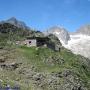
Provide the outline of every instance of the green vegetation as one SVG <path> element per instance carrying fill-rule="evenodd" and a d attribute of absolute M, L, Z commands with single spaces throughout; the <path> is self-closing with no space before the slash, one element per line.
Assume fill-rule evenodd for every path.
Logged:
<path fill-rule="evenodd" d="M 79 55 L 75 55 L 66 49 L 62 48 L 60 52 L 56 52 L 50 49 L 46 48 L 41 48 L 33 47 L 29 48 L 24 46 L 20 47 L 17 47 L 8 51 L 7 50 L 5 51 L 9 53 L 7 54 L 3 54 L 6 52 L 1 52 L 3 55 L 3 57 L 7 57 L 8 58 L 4 61 L 7 63 L 9 62 L 9 64 L 14 62 L 17 63 L 21 63 L 19 67 L 13 71 L 8 69 L 8 70 L 4 68 L 2 69 L 4 70 L 0 69 L 0 73 L 3 73 L 0 76 L 0 80 L 2 80 L 3 88 L 7 83 L 13 87 L 15 85 L 19 85 L 21 89 L 22 90 L 39 90 L 35 88 L 38 88 L 42 90 L 56 90 L 58 89 L 53 89 L 54 87 L 50 89 L 51 88 L 47 88 L 48 86 L 48 84 L 43 83 L 47 86 L 43 87 L 45 89 L 43 89 L 38 86 L 33 86 L 34 80 L 31 79 L 34 77 L 30 78 L 32 76 L 28 76 L 28 75 L 40 73 L 42 76 L 42 73 L 47 76 L 43 76 L 47 79 L 49 77 L 51 77 L 52 73 L 62 73 L 69 70 L 72 72 L 71 75 L 79 78 L 79 81 L 81 81 L 83 85 L 84 86 L 88 88 L 88 90 L 90 89 L 89 83 L 90 81 L 90 71 L 89 60 Z M 60 79 L 60 83 L 64 84 L 64 80 L 63 75 Z M 41 83 L 43 82 L 41 81 L 40 81 Z M 28 78 L 30 79 L 27 79 Z M 73 82 L 74 84 L 74 81 Z"/>
<path fill-rule="evenodd" d="M 0 74 L 0 82 L 2 87 L 6 87 L 8 83 L 11 87 L 17 86 L 20 87 L 20 90 L 90 90 L 90 60 L 82 56 L 73 54 L 72 52 L 62 47 L 60 47 L 60 52 L 56 52 L 48 48 L 42 47 L 31 47 L 19 46 L 15 46 L 13 43 L 18 40 L 24 39 L 28 34 L 32 36 L 38 36 L 42 35 L 43 36 L 41 32 L 30 31 L 26 31 L 16 27 L 10 24 L 3 24 L 4 27 L 0 26 L 1 27 L 0 32 Z M 48 42 L 51 43 L 56 43 L 57 45 L 61 45 L 57 38 L 56 38 L 52 35 L 50 35 L 47 37 L 52 39 Z M 5 32 L 4 30 L 5 28 Z"/>
<path fill-rule="evenodd" d="M 55 52 L 47 48 L 40 48 L 34 47 L 30 48 L 26 47 L 22 46 L 24 47 L 19 47 L 18 49 L 19 51 L 25 59 L 25 61 L 22 61 L 26 63 L 27 61 L 27 67 L 31 66 L 35 67 L 37 72 L 42 73 L 49 73 L 49 74 L 53 72 L 63 72 L 63 71 L 68 69 L 69 70 L 73 71 L 73 72 L 76 77 L 77 75 L 79 79 L 83 82 L 86 87 L 90 88 L 89 86 L 90 78 L 90 73 L 89 60 L 79 55 L 75 55 L 69 51 L 63 48 L 62 48 L 60 52 Z"/>

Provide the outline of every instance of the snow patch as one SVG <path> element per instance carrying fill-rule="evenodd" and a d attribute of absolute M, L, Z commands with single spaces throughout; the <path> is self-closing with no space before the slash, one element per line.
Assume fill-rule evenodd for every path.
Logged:
<path fill-rule="evenodd" d="M 53 34 L 59 35 L 61 33 L 59 32 L 53 32 Z"/>
<path fill-rule="evenodd" d="M 89 57 L 90 55 L 90 36 L 81 34 L 77 34 L 79 35 L 70 35 L 70 39 L 71 38 L 68 42 L 68 44 L 64 44 L 63 41 L 60 40 L 63 46 L 68 49 L 72 51 L 73 53 L 82 55 L 86 57 Z"/>

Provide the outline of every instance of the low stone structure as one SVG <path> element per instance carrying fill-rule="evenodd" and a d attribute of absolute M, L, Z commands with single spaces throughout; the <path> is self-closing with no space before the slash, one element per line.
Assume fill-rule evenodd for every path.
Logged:
<path fill-rule="evenodd" d="M 45 37 L 27 37 L 27 39 L 23 42 L 25 46 L 26 45 L 27 47 L 38 46 L 36 47 L 43 46 L 47 46 L 47 40 L 49 40 L 49 38 Z"/>
<path fill-rule="evenodd" d="M 27 39 L 23 41 L 17 41 L 16 44 L 19 45 L 24 45 L 28 47 L 47 47 L 55 51 L 60 51 L 60 46 L 58 45 L 54 42 L 50 41 L 50 38 L 46 37 L 27 37 Z"/>

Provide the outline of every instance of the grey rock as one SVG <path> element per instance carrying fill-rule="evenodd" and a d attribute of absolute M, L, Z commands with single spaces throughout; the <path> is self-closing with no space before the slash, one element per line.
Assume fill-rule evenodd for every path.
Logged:
<path fill-rule="evenodd" d="M 6 60 L 7 59 L 3 56 L 0 56 L 0 63 L 4 63 Z"/>
<path fill-rule="evenodd" d="M 57 57 L 55 54 L 55 56 L 51 56 L 45 59 L 44 62 L 45 63 L 49 65 L 53 65 L 51 66 L 55 65 L 59 65 L 64 64 L 64 59 L 60 58 L 62 57 Z"/>
<path fill-rule="evenodd" d="M 19 28 L 25 29 L 27 29 L 25 30 L 30 29 L 24 22 L 17 20 L 15 17 L 11 17 L 10 19 L 3 21 L 0 22 L 0 24 L 9 23 Z"/>
<path fill-rule="evenodd" d="M 71 39 L 70 38 L 68 31 L 64 28 L 56 26 L 49 28 L 46 33 L 49 34 L 53 34 L 58 37 L 60 41 L 64 41 L 62 42 L 66 44 L 69 42 L 67 41 Z"/>
<path fill-rule="evenodd" d="M 2 63 L 1 65 L 0 63 L 0 67 L 7 70 L 14 70 L 18 68 L 21 63 L 8 63 L 10 64 L 6 63 Z"/>

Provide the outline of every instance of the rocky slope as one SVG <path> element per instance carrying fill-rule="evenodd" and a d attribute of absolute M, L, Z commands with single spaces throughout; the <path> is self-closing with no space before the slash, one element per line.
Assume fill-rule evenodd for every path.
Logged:
<path fill-rule="evenodd" d="M 8 41 L 12 41 L 13 42 L 18 40 L 22 40 L 26 38 L 27 36 L 36 37 L 43 37 L 44 35 L 42 32 L 33 30 L 34 29 L 29 28 L 23 23 L 20 21 L 19 21 L 15 18 L 11 18 L 5 21 L 1 21 L 0 24 L 0 43 L 4 41 L 7 42 Z"/>
<path fill-rule="evenodd" d="M 34 48 L 22 47 L 10 48 L 12 47 L 5 49 L 0 49 L 0 73 L 3 73 L 1 74 L 0 75 L 0 83 L 3 88 L 4 88 L 8 86 L 11 88 L 16 87 L 21 89 L 19 90 L 89 90 L 90 88 L 90 68 L 89 63 L 90 65 L 90 60 L 79 55 L 75 55 L 66 49 L 64 48 L 62 48 L 60 52 L 55 52 L 47 48 L 38 48 L 32 47 Z"/>

